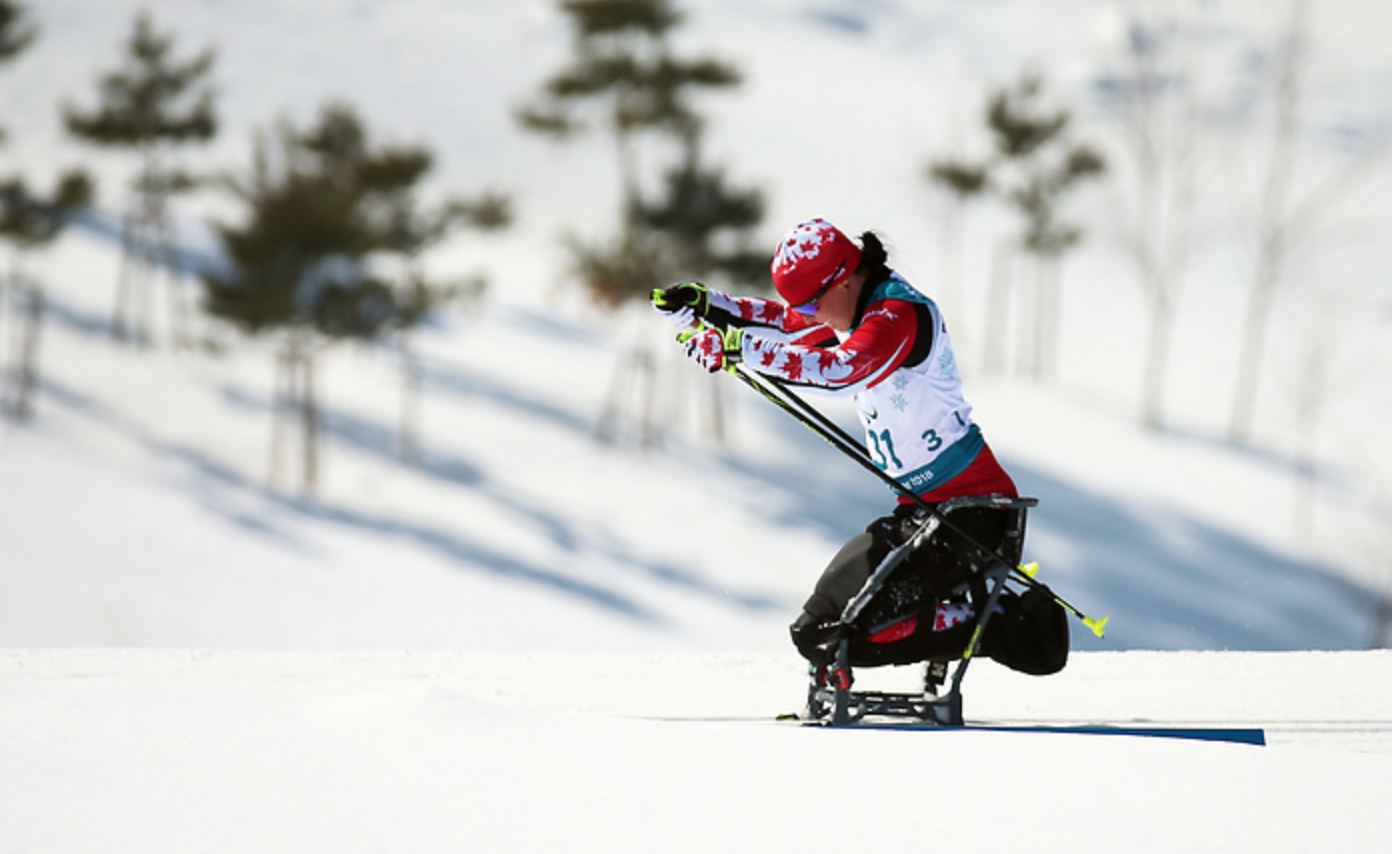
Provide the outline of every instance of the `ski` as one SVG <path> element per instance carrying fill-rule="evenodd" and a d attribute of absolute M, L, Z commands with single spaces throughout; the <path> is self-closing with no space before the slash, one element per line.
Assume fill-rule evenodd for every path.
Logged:
<path fill-rule="evenodd" d="M 1266 746 L 1265 730 L 1258 728 L 1148 726 L 1101 724 L 1061 725 L 1048 724 L 1026 725 L 964 724 L 960 726 L 949 726 L 927 723 L 879 723 L 862 721 L 848 726 L 836 727 L 821 721 L 805 721 L 806 725 L 843 729 L 934 731 L 958 731 L 1103 735 L 1177 739 L 1232 743 L 1259 746 Z"/>
<path fill-rule="evenodd" d="M 709 717 L 661 717 L 649 719 L 670 722 L 697 723 L 769 723 L 792 724 L 808 728 L 831 729 L 846 731 L 865 730 L 873 731 L 950 732 L 982 732 L 1117 736 L 1206 741 L 1262 746 L 1267 745 L 1265 729 L 1259 727 L 1233 727 L 1154 724 L 1150 725 L 1099 723 L 1075 724 L 1051 723 L 967 723 L 960 725 L 945 725 L 922 721 L 901 722 L 859 720 L 850 724 L 836 725 L 825 719 L 806 719 L 794 712 L 769 718 L 749 716 Z"/>

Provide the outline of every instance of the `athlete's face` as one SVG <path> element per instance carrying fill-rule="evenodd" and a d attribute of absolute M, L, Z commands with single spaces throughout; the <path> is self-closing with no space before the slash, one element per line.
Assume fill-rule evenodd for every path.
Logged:
<path fill-rule="evenodd" d="M 849 330 L 854 320 L 856 306 L 861 289 L 864 284 L 864 275 L 854 274 L 844 282 L 828 290 L 817 303 L 817 310 L 813 317 L 815 321 L 825 324 L 838 331 L 844 332 Z"/>

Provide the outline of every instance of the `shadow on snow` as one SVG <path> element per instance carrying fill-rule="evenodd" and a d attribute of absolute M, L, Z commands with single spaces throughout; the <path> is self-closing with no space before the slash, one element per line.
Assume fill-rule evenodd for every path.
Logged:
<path fill-rule="evenodd" d="M 1043 577 L 1063 596 L 1091 614 L 1112 617 L 1107 638 L 1100 641 L 1075 625 L 1074 646 L 1081 649 L 1271 649 L 1352 648 L 1363 646 L 1372 618 L 1374 596 L 1310 564 L 1171 508 L 1146 505 L 1088 490 L 1007 459 L 1022 492 L 1040 498 L 1041 506 L 1032 513 L 1026 555 L 1043 563 Z M 284 515 L 357 528 L 418 544 L 472 569 L 531 583 L 635 620 L 658 622 L 654 613 L 617 589 L 576 578 L 468 540 L 459 533 L 404 519 L 275 494 L 203 453 L 151 439 L 137 423 L 75 391 L 45 381 L 42 392 L 53 401 L 127 433 L 159 453 L 185 461 L 198 475 L 193 488 L 206 508 L 247 531 L 290 548 L 306 548 Z M 743 482 L 748 509 L 765 521 L 774 544 L 781 529 L 813 529 L 838 544 L 895 506 L 891 491 L 783 413 L 743 408 L 746 415 L 764 419 L 782 453 L 766 454 L 674 446 L 672 452 L 703 455 L 735 482 Z M 541 535 L 566 553 L 596 556 L 661 584 L 749 611 L 787 611 L 792 605 L 755 592 L 732 592 L 688 568 L 631 554 L 614 535 L 583 530 L 561 512 L 519 500 L 468 459 L 427 452 L 420 473 L 451 485 L 477 491 L 506 512 L 540 529 Z M 482 400 L 588 438 L 595 434 L 591 419 L 462 366 L 435 359 L 427 361 L 426 389 L 468 400 Z M 329 409 L 325 420 L 331 441 L 365 455 L 395 459 L 396 431 L 372 420 Z M 87 335 L 107 332 L 108 322 L 54 301 L 48 307 L 58 321 Z M 269 402 L 230 387 L 223 394 L 231 405 L 269 413 Z M 809 590 L 822 567 L 807 568 Z"/>
<path fill-rule="evenodd" d="M 1170 507 L 1149 505 L 1086 489 L 1007 458 L 1005 463 L 1023 494 L 1041 499 L 1030 516 L 1025 559 L 1041 562 L 1041 578 L 1062 596 L 1092 616 L 1111 618 L 1106 639 L 1098 639 L 1076 622 L 1072 624 L 1075 649 L 1157 649 L 1299 650 L 1360 648 L 1366 644 L 1373 623 L 1375 595 L 1310 563 Z M 715 454 L 730 478 L 748 479 L 751 512 L 760 512 L 770 525 L 769 537 L 776 541 L 778 529 L 814 527 L 837 543 L 854 535 L 873 519 L 892 511 L 897 500 L 887 487 L 802 426 L 774 410 L 784 424 L 769 424 L 775 440 L 790 448 L 776 460 L 731 452 Z M 821 567 L 809 567 L 809 590 Z"/>

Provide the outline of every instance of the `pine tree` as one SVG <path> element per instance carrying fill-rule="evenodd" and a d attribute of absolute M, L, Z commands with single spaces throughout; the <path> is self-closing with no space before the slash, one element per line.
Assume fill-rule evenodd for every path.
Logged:
<path fill-rule="evenodd" d="M 23 177 L 0 178 L 0 238 L 12 246 L 9 270 L 0 279 L 0 329 L 4 326 L 6 310 L 12 303 L 14 319 L 10 324 L 12 341 L 0 409 L 16 420 L 29 420 L 33 414 L 33 392 L 38 382 L 38 348 L 46 302 L 43 280 L 26 271 L 26 261 L 30 252 L 48 247 L 60 235 L 69 216 L 90 204 L 93 188 L 90 177 L 80 170 L 71 170 L 62 175 L 52 193 L 44 195 L 32 192 Z M 9 0 L 0 0 L 0 65 L 13 60 L 36 41 L 38 30 L 27 19 L 27 10 Z M 5 138 L 0 129 L 0 142 Z"/>
<path fill-rule="evenodd" d="M 28 12 L 26 8 L 12 0 L 0 0 L 0 64 L 8 63 L 24 52 L 34 41 L 38 35 L 37 27 L 28 20 Z M 0 142 L 4 141 L 6 134 L 4 127 L 0 125 Z"/>
<path fill-rule="evenodd" d="M 959 318 L 954 325 L 956 340 L 966 342 L 962 332 L 962 250 L 964 239 L 966 212 L 969 205 L 985 197 L 990 188 L 987 166 L 953 158 L 944 158 L 930 161 L 924 174 L 929 183 L 943 188 L 950 196 L 950 205 L 943 216 L 940 249 L 942 264 L 941 288 L 948 313 Z"/>
<path fill-rule="evenodd" d="M 537 97 L 517 112 L 518 121 L 530 131 L 568 141 L 593 129 L 594 116 L 613 138 L 619 172 L 621 228 L 617 240 L 588 246 L 574 240 L 569 241 L 580 272 L 596 301 L 613 306 L 647 294 L 655 281 L 661 281 L 660 250 L 650 244 L 651 235 L 635 226 L 634 218 L 643 203 L 643 183 L 639 163 L 638 140 L 644 134 L 663 136 L 683 144 L 699 132 L 700 119 L 690 101 L 695 92 L 736 86 L 741 77 L 732 66 L 708 57 L 683 58 L 673 55 L 671 36 L 684 17 L 669 0 L 561 0 L 560 10 L 569 19 L 574 35 L 574 56 L 569 64 L 546 81 Z"/>
<path fill-rule="evenodd" d="M 764 200 L 760 191 L 733 186 L 722 168 L 703 162 L 700 133 L 693 133 L 684 141 L 682 159 L 664 175 L 660 195 L 653 199 L 639 198 L 629 216 L 635 227 L 648 233 L 662 247 L 671 267 L 685 277 L 699 279 L 713 278 L 753 287 L 767 280 L 767 254 L 751 247 L 750 234 L 763 218 Z"/>
<path fill-rule="evenodd" d="M 613 138 L 619 173 L 619 231 L 613 238 L 591 243 L 568 237 L 574 270 L 595 301 L 611 308 L 645 297 L 655 285 L 716 275 L 744 282 L 758 278 L 746 238 L 763 214 L 759 193 L 730 186 L 723 172 L 702 158 L 703 121 L 692 102 L 696 93 L 734 87 L 742 80 L 736 68 L 715 58 L 676 56 L 671 37 L 685 17 L 669 0 L 564 0 L 558 5 L 573 27 L 575 52 L 570 64 L 547 80 L 534 100 L 517 113 L 524 128 L 565 141 L 600 127 Z M 638 444 L 647 447 L 658 441 L 656 359 L 643 338 L 617 361 L 598 430 L 602 439 L 618 441 L 625 421 L 636 421 Z M 646 181 L 640 165 L 639 141 L 645 137 L 657 144 L 658 151 L 675 149 L 674 167 Z M 711 422 L 718 439 L 724 430 L 718 404 Z"/>
<path fill-rule="evenodd" d="M 458 230 L 468 228 L 485 234 L 510 227 L 514 217 L 512 199 L 497 192 L 485 192 L 473 197 L 455 196 L 432 208 L 422 208 L 415 188 L 428 169 L 402 175 L 401 181 L 383 202 L 382 252 L 398 261 L 399 275 L 394 284 L 397 329 L 402 357 L 402 402 L 400 418 L 400 457 L 407 463 L 419 462 L 421 453 L 419 404 L 423 370 L 414 340 L 414 331 L 429 317 L 448 304 L 467 301 L 473 303 L 480 301 L 489 284 L 482 274 L 451 282 L 435 281 L 424 272 L 423 254 Z"/>
<path fill-rule="evenodd" d="M 630 234 L 641 234 L 646 268 L 615 275 L 614 288 L 621 289 L 625 281 L 668 282 L 676 279 L 727 282 L 755 289 L 767 283 L 768 255 L 751 247 L 750 234 L 763 218 L 764 202 L 760 191 L 732 186 L 722 168 L 703 162 L 700 133 L 694 132 L 685 139 L 682 160 L 666 172 L 659 193 L 652 199 L 640 198 L 629 213 Z M 640 438 L 643 444 L 654 443 L 661 431 L 656 397 L 659 386 L 655 357 L 640 345 L 619 366 L 600 423 L 599 436 L 608 440 L 618 439 L 624 412 L 625 384 L 636 386 L 635 402 L 640 414 Z M 728 438 L 724 383 L 704 382 L 707 436 L 720 443 Z M 671 421 L 676 406 L 668 405 L 663 414 Z M 621 251 L 616 257 L 632 257 Z"/>
<path fill-rule="evenodd" d="M 1081 241 L 1083 229 L 1062 219 L 1060 209 L 1066 197 L 1081 182 L 1098 176 L 1106 170 L 1102 156 L 1090 147 L 1069 141 L 1070 111 L 1046 104 L 1042 75 L 1027 71 L 1012 85 L 996 89 L 989 97 L 983 116 L 995 150 L 980 163 L 943 161 L 934 177 L 943 183 L 959 182 L 963 190 L 987 187 L 1022 217 L 1022 230 L 997 260 L 998 265 L 1010 264 L 1014 250 L 1033 257 L 1035 307 L 1029 314 L 1035 319 L 1032 347 L 1021 347 L 1017 357 L 1037 380 L 1051 375 L 1060 313 L 1059 268 L 1062 256 Z M 994 345 L 986 355 L 987 365 L 1002 368 L 1007 340 L 1006 289 L 1011 278 L 997 271 L 992 280 L 990 331 L 986 339 Z"/>
<path fill-rule="evenodd" d="M 428 280 L 419 262 L 419 254 L 464 223 L 486 228 L 503 227 L 511 216 L 506 199 L 489 193 L 474 200 L 455 198 L 432 210 L 420 210 L 414 190 L 433 166 L 434 156 L 422 146 L 374 146 L 360 117 L 347 105 L 327 105 L 315 125 L 302 131 L 282 122 L 272 139 L 257 137 L 252 175 L 228 183 L 247 209 L 243 223 L 217 226 L 229 266 L 204 273 L 205 305 L 209 312 L 253 336 L 276 336 L 276 406 L 271 445 L 271 480 L 280 479 L 284 424 L 293 415 L 299 427 L 303 486 L 313 489 L 318 479 L 319 405 L 314 381 L 317 354 L 338 341 L 373 340 L 394 333 L 407 334 L 431 312 L 458 293 L 458 287 Z M 379 256 L 396 256 L 403 273 L 393 279 L 370 261 Z M 416 368 L 408 354 L 408 378 Z"/>
<path fill-rule="evenodd" d="M 43 281 L 24 269 L 28 253 L 49 246 L 61 233 L 69 217 L 90 204 L 94 186 L 87 174 L 73 169 L 62 176 L 50 195 L 37 195 L 31 192 L 22 179 L 13 179 L 0 183 L 0 237 L 12 245 L 11 266 L 5 278 L 16 306 L 17 322 L 13 324 L 13 347 L 9 365 L 9 381 L 4 400 L 4 410 L 17 421 L 29 420 L 33 414 L 33 392 L 38 382 L 38 346 L 46 300 Z M 4 289 L 0 289 L 0 312 L 4 309 Z"/>
<path fill-rule="evenodd" d="M 169 202 L 199 185 L 197 179 L 170 161 L 174 148 L 214 138 L 217 128 L 214 106 L 215 93 L 207 79 L 216 58 L 211 48 L 183 62 L 173 58 L 173 36 L 158 33 L 149 14 L 143 11 L 136 16 L 134 29 L 125 47 L 125 64 L 98 79 L 99 104 L 88 113 L 65 105 L 66 125 L 73 135 L 98 146 L 135 151 L 140 163 L 132 185 L 133 199 L 123 223 L 121 267 L 118 276 L 113 331 L 118 340 L 132 340 L 140 347 L 150 342 L 150 314 L 155 276 L 162 268 L 169 277 L 168 290 L 175 345 L 187 344 L 187 320 L 180 290 L 180 268 Z"/>

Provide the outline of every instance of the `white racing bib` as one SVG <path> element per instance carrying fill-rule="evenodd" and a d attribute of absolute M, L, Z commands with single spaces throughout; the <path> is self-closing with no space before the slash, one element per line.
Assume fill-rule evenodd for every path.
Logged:
<path fill-rule="evenodd" d="M 885 309 L 874 304 L 887 298 L 925 305 L 933 322 L 933 342 L 928 356 L 915 366 L 900 368 L 856 395 L 860 419 L 866 435 L 866 446 L 875 465 L 916 494 L 928 492 L 958 475 L 970 465 L 985 444 L 979 429 L 971 422 L 971 406 L 966 402 L 946 326 L 937 305 L 896 276 L 876 287 L 866 317 Z"/>

